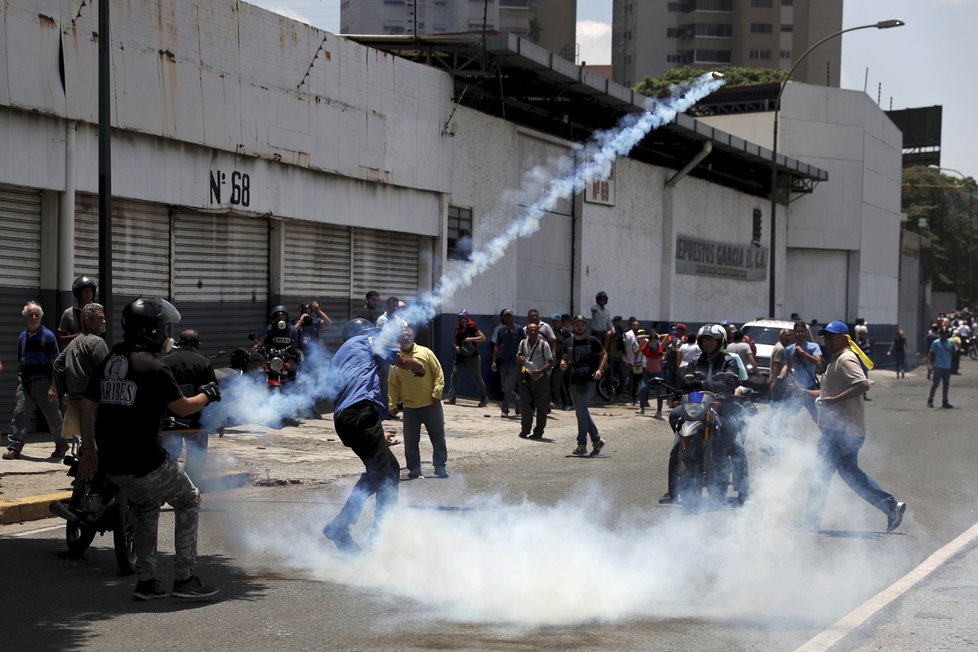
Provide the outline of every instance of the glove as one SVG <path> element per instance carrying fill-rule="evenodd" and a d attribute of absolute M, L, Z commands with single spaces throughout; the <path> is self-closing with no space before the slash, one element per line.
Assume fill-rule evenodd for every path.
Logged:
<path fill-rule="evenodd" d="M 201 385 L 200 392 L 206 395 L 208 400 L 208 404 L 215 402 L 219 402 L 221 399 L 221 392 L 220 387 L 216 382 L 212 382 L 202 386 Z"/>
<path fill-rule="evenodd" d="M 692 381 L 684 381 L 681 388 L 684 392 L 694 392 L 701 391 L 703 387 L 703 383 L 697 379 Z"/>

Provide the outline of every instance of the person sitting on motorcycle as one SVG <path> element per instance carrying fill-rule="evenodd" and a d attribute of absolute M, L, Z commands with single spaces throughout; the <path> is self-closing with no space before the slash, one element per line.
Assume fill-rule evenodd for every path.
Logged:
<path fill-rule="evenodd" d="M 263 347 L 266 351 L 279 350 L 284 350 L 298 357 L 300 336 L 298 331 L 290 321 L 287 308 L 281 304 L 273 308 L 270 315 L 268 324 L 263 328 L 255 342 L 253 349 L 257 350 Z"/>
<path fill-rule="evenodd" d="M 697 332 L 697 343 L 702 352 L 686 369 L 686 375 L 695 374 L 699 379 L 683 382 L 683 389 L 691 391 L 709 391 L 729 399 L 721 402 L 720 414 L 721 419 L 732 416 L 735 407 L 729 397 L 733 396 L 740 374 L 736 356 L 725 353 L 726 331 L 721 325 L 713 324 L 704 326 Z M 733 468 L 734 489 L 739 493 L 735 504 L 742 505 L 747 500 L 749 492 L 749 479 L 746 453 L 740 443 L 736 427 L 728 421 L 728 427 L 722 430 L 719 444 L 720 459 L 730 458 Z M 668 490 L 659 500 L 659 504 L 672 504 L 675 491 L 675 479 L 679 466 L 680 438 L 677 434 L 669 457 L 668 468 Z M 673 430 L 678 433 L 682 416 L 682 407 L 675 407 L 670 414 L 669 423 Z"/>

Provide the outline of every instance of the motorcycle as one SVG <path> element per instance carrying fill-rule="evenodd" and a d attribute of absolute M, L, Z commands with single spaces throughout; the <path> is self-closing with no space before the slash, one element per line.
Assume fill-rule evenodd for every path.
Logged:
<path fill-rule="evenodd" d="M 301 360 L 300 355 L 290 348 L 267 348 L 261 343 L 255 351 L 261 356 L 262 370 L 266 378 L 267 388 L 271 391 L 281 392 L 284 385 L 294 383 L 297 377 L 298 365 Z M 248 339 L 255 340 L 255 336 L 251 333 Z"/>
<path fill-rule="evenodd" d="M 62 462 L 69 467 L 66 475 L 73 478 L 71 497 L 67 500 L 53 501 L 49 506 L 52 513 L 66 520 L 66 544 L 71 553 L 79 555 L 89 548 L 97 533 L 102 534 L 111 531 L 113 536 L 113 544 L 116 561 L 122 575 L 134 574 L 136 561 L 134 540 L 136 508 L 134 503 L 128 500 L 122 491 L 103 474 L 98 473 L 88 482 L 77 477 L 80 460 L 76 443 L 72 443 L 72 449 Z"/>
<path fill-rule="evenodd" d="M 978 336 L 973 335 L 967 338 L 962 338 L 963 355 L 969 356 L 971 360 L 978 360 Z"/>
<path fill-rule="evenodd" d="M 750 403 L 752 390 L 739 386 L 737 392 L 741 396 L 725 396 L 715 392 L 694 390 L 684 387 L 676 387 L 665 384 L 661 378 L 652 378 L 652 384 L 664 386 L 672 395 L 672 405 L 681 407 L 681 416 L 672 428 L 679 438 L 679 462 L 675 486 L 675 497 L 687 512 L 695 512 L 706 506 L 715 507 L 724 502 L 730 478 L 730 464 L 722 455 L 719 443 L 724 435 L 725 419 L 720 416 L 720 409 L 724 401 L 732 400 Z M 688 382 L 703 378 L 689 374 L 684 378 Z M 727 428 L 735 427 L 731 424 L 726 424 Z M 748 412 L 749 407 L 741 407 Z M 738 412 L 736 419 L 742 415 Z"/>

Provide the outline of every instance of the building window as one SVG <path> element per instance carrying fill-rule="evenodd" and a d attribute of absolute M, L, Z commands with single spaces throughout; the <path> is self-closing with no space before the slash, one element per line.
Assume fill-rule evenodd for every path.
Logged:
<path fill-rule="evenodd" d="M 667 54 L 666 59 L 667 63 L 676 64 L 687 64 L 691 62 L 691 55 L 688 53 L 681 53 L 679 54 Z"/>
<path fill-rule="evenodd" d="M 793 25 L 791 24 L 782 24 L 781 27 L 781 32 L 784 33 L 789 33 L 793 32 Z"/>
<path fill-rule="evenodd" d="M 781 50 L 780 53 L 780 58 L 783 59 L 790 60 L 792 54 L 790 50 Z"/>
<path fill-rule="evenodd" d="M 761 8 L 773 8 L 773 0 L 751 0 L 751 6 Z"/>
<path fill-rule="evenodd" d="M 453 206 L 449 206 L 448 211 L 447 236 L 448 259 L 455 260 L 468 260 L 472 252 L 472 210 Z"/>
<path fill-rule="evenodd" d="M 732 26 L 728 24 L 721 24 L 699 23 L 691 26 L 696 37 L 732 37 Z"/>
<path fill-rule="evenodd" d="M 696 1 L 688 4 L 688 10 L 703 11 L 714 11 L 731 12 L 733 9 L 733 0 L 696 0 Z"/>
<path fill-rule="evenodd" d="M 731 60 L 731 52 L 728 50 L 714 50 L 698 49 L 694 51 L 694 63 L 729 63 Z"/>
<path fill-rule="evenodd" d="M 667 8 L 668 12 L 679 13 L 684 13 L 690 11 L 692 5 L 690 3 L 680 2 L 669 2 Z"/>
<path fill-rule="evenodd" d="M 755 49 L 749 51 L 749 59 L 754 60 L 771 60 L 772 50 L 759 50 Z"/>
<path fill-rule="evenodd" d="M 686 31 L 682 28 L 667 28 L 667 32 L 666 37 L 669 38 L 681 38 Z M 626 31 L 626 40 L 628 37 Z"/>
<path fill-rule="evenodd" d="M 769 23 L 750 23 L 750 29 L 751 33 L 758 34 L 768 34 L 773 33 L 773 25 Z"/>

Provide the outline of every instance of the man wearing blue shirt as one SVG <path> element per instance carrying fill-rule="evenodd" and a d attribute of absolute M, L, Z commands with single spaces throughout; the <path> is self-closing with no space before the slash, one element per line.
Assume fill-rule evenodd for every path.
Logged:
<path fill-rule="evenodd" d="M 343 332 L 344 343 L 332 358 L 330 376 L 334 406 L 333 420 L 336 431 L 345 446 L 351 448 L 364 463 L 365 469 L 338 515 L 324 527 L 323 534 L 343 552 L 356 553 L 361 549 L 351 536 L 349 527 L 356 523 L 368 498 L 376 493 L 374 532 L 384 514 L 397 500 L 400 467 L 396 458 L 388 449 L 392 441 L 384 432 L 382 421 L 389 418 L 387 373 L 390 364 L 407 369 L 420 376 L 425 374 L 424 366 L 408 355 L 401 353 L 394 340 L 384 341 L 380 332 L 364 319 L 354 319 L 345 326 Z"/>
<path fill-rule="evenodd" d="M 942 408 L 947 409 L 953 408 L 948 401 L 948 393 L 949 383 L 952 367 L 953 344 L 949 340 L 949 331 L 941 328 L 938 339 L 932 342 L 928 354 L 928 372 L 933 378 L 927 403 L 927 407 L 934 407 L 933 400 L 938 384 L 942 384 Z"/>
<path fill-rule="evenodd" d="M 43 311 L 40 305 L 32 301 L 25 305 L 22 312 L 27 328 L 20 333 L 18 344 L 18 357 L 19 363 L 16 402 L 8 438 L 8 449 L 1 458 L 8 460 L 19 458 L 26 441 L 27 432 L 35 407 L 41 410 L 56 444 L 52 457 L 62 458 L 68 450 L 68 443 L 61 440 L 62 419 L 57 403 L 58 393 L 53 378 L 53 364 L 60 353 L 55 335 L 41 324 Z"/>
<path fill-rule="evenodd" d="M 817 371 L 822 362 L 822 352 L 818 344 L 807 340 L 808 330 L 804 323 L 799 321 L 794 324 L 793 330 L 794 342 L 785 347 L 784 364 L 780 374 L 781 381 L 787 379 L 790 372 L 795 390 L 809 390 L 818 389 L 819 385 Z M 802 391 L 801 395 L 803 404 L 817 423 L 817 417 L 814 400 L 810 396 L 810 392 Z"/>

